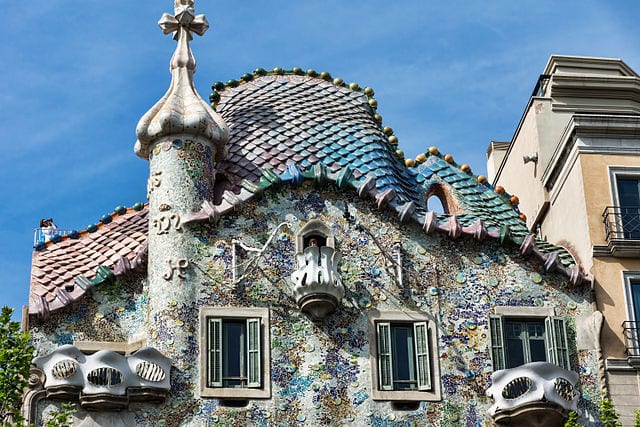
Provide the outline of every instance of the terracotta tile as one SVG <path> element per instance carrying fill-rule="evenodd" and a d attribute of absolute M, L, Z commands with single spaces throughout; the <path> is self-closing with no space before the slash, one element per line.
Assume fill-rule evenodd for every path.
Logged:
<path fill-rule="evenodd" d="M 31 288 L 31 293 L 40 297 L 46 295 L 49 291 L 45 287 L 39 286 L 35 286 Z"/>

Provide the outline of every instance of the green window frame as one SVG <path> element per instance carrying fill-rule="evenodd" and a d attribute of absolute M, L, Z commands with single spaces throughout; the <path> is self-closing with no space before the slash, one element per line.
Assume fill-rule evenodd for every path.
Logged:
<path fill-rule="evenodd" d="M 429 330 L 427 322 L 376 322 L 378 365 L 378 386 L 380 390 L 391 391 L 402 391 L 413 390 L 426 391 L 431 390 L 431 376 L 429 348 Z"/>
<path fill-rule="evenodd" d="M 261 374 L 261 325 L 260 318 L 237 319 L 233 318 L 207 318 L 207 387 L 220 388 L 258 388 L 262 387 Z"/>
<path fill-rule="evenodd" d="M 545 361 L 556 364 L 566 370 L 570 370 L 568 341 L 567 340 L 566 323 L 564 318 L 552 316 L 541 318 L 524 318 L 496 315 L 492 315 L 489 322 L 491 341 L 491 347 L 494 370 L 498 370 L 511 368 L 521 365 L 510 359 L 509 344 L 513 345 L 519 341 L 523 345 L 520 362 L 529 363 L 534 361 L 537 346 L 543 341 L 545 347 L 544 351 Z M 544 332 L 542 337 L 538 331 L 539 325 L 544 325 Z M 512 331 L 519 325 L 521 325 L 516 337 Z"/>

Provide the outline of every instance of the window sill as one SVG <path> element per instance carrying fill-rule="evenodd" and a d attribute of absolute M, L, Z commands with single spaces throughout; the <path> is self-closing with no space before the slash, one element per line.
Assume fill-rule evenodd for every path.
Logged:
<path fill-rule="evenodd" d="M 371 394 L 372 400 L 387 401 L 424 401 L 435 402 L 441 400 L 439 394 L 434 391 L 396 391 L 378 390 L 374 389 Z"/>
<path fill-rule="evenodd" d="M 201 390 L 201 397 L 206 398 L 214 398 L 234 400 L 239 399 L 245 400 L 250 399 L 267 399 L 271 398 L 270 388 L 262 389 L 240 388 L 210 388 L 208 387 Z"/>

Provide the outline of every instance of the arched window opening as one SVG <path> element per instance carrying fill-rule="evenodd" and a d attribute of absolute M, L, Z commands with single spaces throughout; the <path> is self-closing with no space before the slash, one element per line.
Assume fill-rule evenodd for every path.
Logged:
<path fill-rule="evenodd" d="M 451 215 L 455 215 L 461 213 L 462 211 L 455 197 L 452 195 L 449 187 L 440 183 L 434 183 L 430 186 L 426 196 L 427 208 L 429 211 Z"/>
<path fill-rule="evenodd" d="M 428 211 L 435 212 L 435 213 L 444 214 L 446 213 L 445 209 L 441 200 L 438 196 L 434 195 L 433 195 L 428 198 L 427 203 L 427 207 Z"/>

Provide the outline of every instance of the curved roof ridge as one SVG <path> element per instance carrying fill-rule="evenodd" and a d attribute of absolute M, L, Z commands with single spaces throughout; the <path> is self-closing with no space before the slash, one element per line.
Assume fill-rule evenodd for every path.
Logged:
<path fill-rule="evenodd" d="M 493 239 L 502 244 L 512 243 L 518 246 L 519 252 L 541 264 L 545 272 L 556 271 L 565 276 L 574 285 L 580 285 L 588 280 L 583 270 L 567 249 L 539 239 L 530 234 L 516 213 L 508 207 L 493 218 L 480 211 L 472 211 L 473 205 L 465 205 L 466 212 L 458 215 L 445 215 L 427 211 L 413 202 L 400 200 L 393 188 L 382 190 L 376 184 L 376 178 L 370 175 L 363 180 L 354 177 L 353 169 L 345 167 L 334 173 L 320 163 L 304 170 L 292 163 L 281 174 L 267 168 L 256 183 L 244 179 L 238 194 L 228 190 L 224 192 L 219 203 L 204 202 L 200 211 L 181 214 L 183 226 L 193 222 L 216 221 L 239 210 L 244 203 L 255 200 L 266 191 L 274 191 L 282 185 L 297 187 L 310 180 L 320 187 L 330 183 L 342 190 L 354 191 L 360 198 L 369 199 L 379 209 L 389 209 L 396 212 L 396 221 L 400 224 L 410 222 L 419 225 L 426 234 L 438 232 L 454 239 L 465 236 L 478 240 Z M 29 313 L 45 316 L 78 300 L 92 287 L 108 283 L 130 270 L 146 265 L 146 246 L 148 230 L 148 211 L 143 204 L 139 211 L 132 208 L 121 214 L 114 212 L 112 221 L 101 224 L 94 232 L 96 237 L 77 240 L 77 244 L 70 241 L 35 254 L 32 271 Z M 432 165 L 439 172 L 451 173 L 449 169 L 438 169 L 446 161 L 434 155 L 432 162 L 439 162 L 435 166 L 427 160 L 419 173 L 423 178 Z M 478 201 L 479 205 L 487 203 L 504 203 L 498 194 L 487 188 L 487 198 Z M 452 187 L 461 182 L 465 185 L 476 180 L 468 175 L 467 182 L 453 181 Z M 115 234 L 109 235 L 110 227 L 118 226 Z M 420 186 L 424 189 L 424 181 Z"/>
<path fill-rule="evenodd" d="M 373 119 L 378 123 L 380 129 L 386 137 L 386 141 L 394 151 L 396 158 L 400 161 L 404 160 L 404 164 L 410 172 L 427 160 L 431 156 L 438 156 L 454 167 L 476 179 L 478 183 L 486 186 L 497 193 L 505 202 L 509 203 L 522 220 L 526 222 L 526 215 L 520 211 L 518 207 L 519 201 L 518 197 L 510 194 L 501 186 L 494 186 L 489 183 L 486 176 L 473 174 L 470 166 L 465 163 L 457 164 L 451 154 L 441 154 L 437 147 L 432 146 L 426 151 L 419 154 L 414 158 L 405 158 L 404 152 L 399 147 L 399 140 L 392 127 L 383 124 L 382 116 L 377 112 L 378 102 L 374 97 L 375 92 L 370 86 L 361 87 L 357 82 L 347 83 L 340 77 L 334 77 L 327 71 L 318 72 L 313 69 L 304 70 L 300 67 L 294 67 L 290 69 L 285 69 L 281 67 L 276 67 L 268 71 L 263 68 L 257 68 L 251 73 L 245 73 L 238 79 L 231 79 L 226 82 L 218 81 L 212 85 L 212 91 L 209 97 L 212 106 L 215 110 L 221 99 L 221 94 L 228 89 L 237 87 L 250 82 L 260 77 L 269 76 L 305 76 L 320 79 L 331 83 L 336 86 L 348 89 L 366 95 Z"/>

